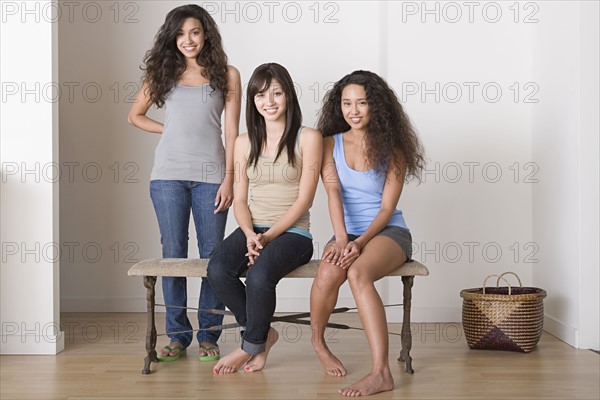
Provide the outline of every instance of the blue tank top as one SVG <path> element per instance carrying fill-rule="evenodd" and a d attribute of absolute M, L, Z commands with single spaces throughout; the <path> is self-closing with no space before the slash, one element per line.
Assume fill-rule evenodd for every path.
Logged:
<path fill-rule="evenodd" d="M 344 153 L 344 147 L 342 133 L 334 134 L 334 143 L 333 156 L 340 181 L 344 216 L 347 233 L 359 236 L 363 234 L 374 219 L 379 211 L 381 206 L 383 190 L 386 178 L 384 174 L 377 174 L 374 169 L 367 171 L 357 171 L 351 168 L 347 165 Z M 403 216 L 401 210 L 395 210 L 388 225 L 401 227 L 408 230 Z"/>

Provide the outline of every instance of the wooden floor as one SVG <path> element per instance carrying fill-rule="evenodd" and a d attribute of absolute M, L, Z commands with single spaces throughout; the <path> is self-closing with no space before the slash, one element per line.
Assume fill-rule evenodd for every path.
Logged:
<path fill-rule="evenodd" d="M 330 331 L 330 347 L 342 359 L 349 371 L 348 377 L 340 378 L 328 377 L 323 374 L 310 344 L 309 327 L 280 323 L 276 326 L 281 336 L 271 353 L 266 369 L 256 373 L 239 373 L 227 376 L 214 375 L 211 371 L 212 363 L 202 363 L 197 360 L 195 347 L 188 356 L 176 362 L 152 364 L 153 374 L 142 375 L 144 351 L 145 315 L 140 313 L 70 313 L 61 315 L 65 336 L 65 351 L 57 356 L 0 356 L 0 396 L 2 400 L 17 399 L 240 399 L 341 399 L 336 390 L 359 379 L 370 370 L 370 358 L 363 332 L 356 330 Z M 390 335 L 392 367 L 395 381 L 395 391 L 378 394 L 370 398 L 427 399 L 588 399 L 599 400 L 600 396 L 600 355 L 588 350 L 576 350 L 544 332 L 537 350 L 529 354 L 468 350 L 460 324 L 413 324 L 413 359 L 414 375 L 405 374 L 400 363 L 395 361 L 400 349 L 400 336 Z M 230 330 L 222 334 L 221 350 L 226 353 L 239 345 L 238 331 Z M 332 321 L 360 327 L 357 314 L 335 315 Z M 164 327 L 164 314 L 158 314 L 158 327 Z M 390 324 L 391 332 L 400 332 L 399 324 Z M 159 345 L 164 345 L 167 338 L 159 336 Z"/>

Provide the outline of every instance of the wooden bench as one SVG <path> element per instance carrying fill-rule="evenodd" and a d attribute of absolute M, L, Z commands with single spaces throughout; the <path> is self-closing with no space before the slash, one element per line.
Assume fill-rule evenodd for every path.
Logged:
<path fill-rule="evenodd" d="M 147 354 L 144 361 L 143 374 L 149 374 L 151 362 L 158 362 L 156 349 L 157 337 L 155 322 L 155 285 L 157 276 L 182 277 L 206 277 L 208 259 L 152 259 L 139 262 L 131 267 L 128 272 L 128 276 L 142 276 L 144 285 L 147 290 L 147 322 L 146 341 L 145 345 Z M 430 273 L 425 266 L 415 260 L 402 265 L 387 276 L 401 276 L 403 284 L 403 318 L 401 336 L 401 350 L 398 360 L 405 363 L 405 373 L 414 373 L 410 352 L 412 345 L 412 338 L 410 326 L 410 320 L 412 289 L 415 276 L 426 276 Z M 314 278 L 319 264 L 321 260 L 314 260 L 298 268 L 284 278 Z"/>

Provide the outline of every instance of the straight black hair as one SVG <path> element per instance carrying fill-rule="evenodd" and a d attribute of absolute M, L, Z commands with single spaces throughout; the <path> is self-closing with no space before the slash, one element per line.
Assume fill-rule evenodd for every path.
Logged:
<path fill-rule="evenodd" d="M 263 117 L 258 111 L 255 105 L 254 100 L 256 94 L 265 92 L 269 87 L 273 80 L 277 80 L 280 84 L 285 94 L 286 102 L 286 120 L 284 132 L 279 144 L 276 156 L 276 161 L 285 148 L 287 150 L 288 162 L 295 166 L 295 148 L 298 132 L 301 126 L 302 120 L 302 116 L 297 96 L 292 79 L 287 70 L 279 64 L 275 63 L 266 63 L 257 67 L 254 71 L 250 79 L 247 89 L 246 121 L 251 147 L 248 162 L 248 166 L 255 166 L 261 153 L 266 140 L 266 125 Z"/>

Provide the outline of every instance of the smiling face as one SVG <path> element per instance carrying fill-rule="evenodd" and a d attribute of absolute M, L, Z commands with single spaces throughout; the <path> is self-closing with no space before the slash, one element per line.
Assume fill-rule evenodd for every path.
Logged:
<path fill-rule="evenodd" d="M 353 130 L 366 130 L 370 119 L 370 112 L 365 89 L 362 85 L 354 84 L 349 84 L 342 90 L 341 103 L 341 109 L 345 120 Z"/>
<path fill-rule="evenodd" d="M 285 118 L 285 114 L 287 109 L 286 100 L 286 96 L 279 81 L 275 79 L 273 79 L 268 87 L 264 91 L 257 93 L 254 97 L 254 103 L 259 113 L 267 120 L 272 121 L 276 121 L 281 118 Z"/>
<path fill-rule="evenodd" d="M 189 59 L 196 59 L 203 47 L 205 42 L 205 37 L 203 28 L 201 23 L 198 19 L 190 17 L 184 20 L 177 34 L 176 40 L 177 48 L 183 55 L 185 57 Z"/>

